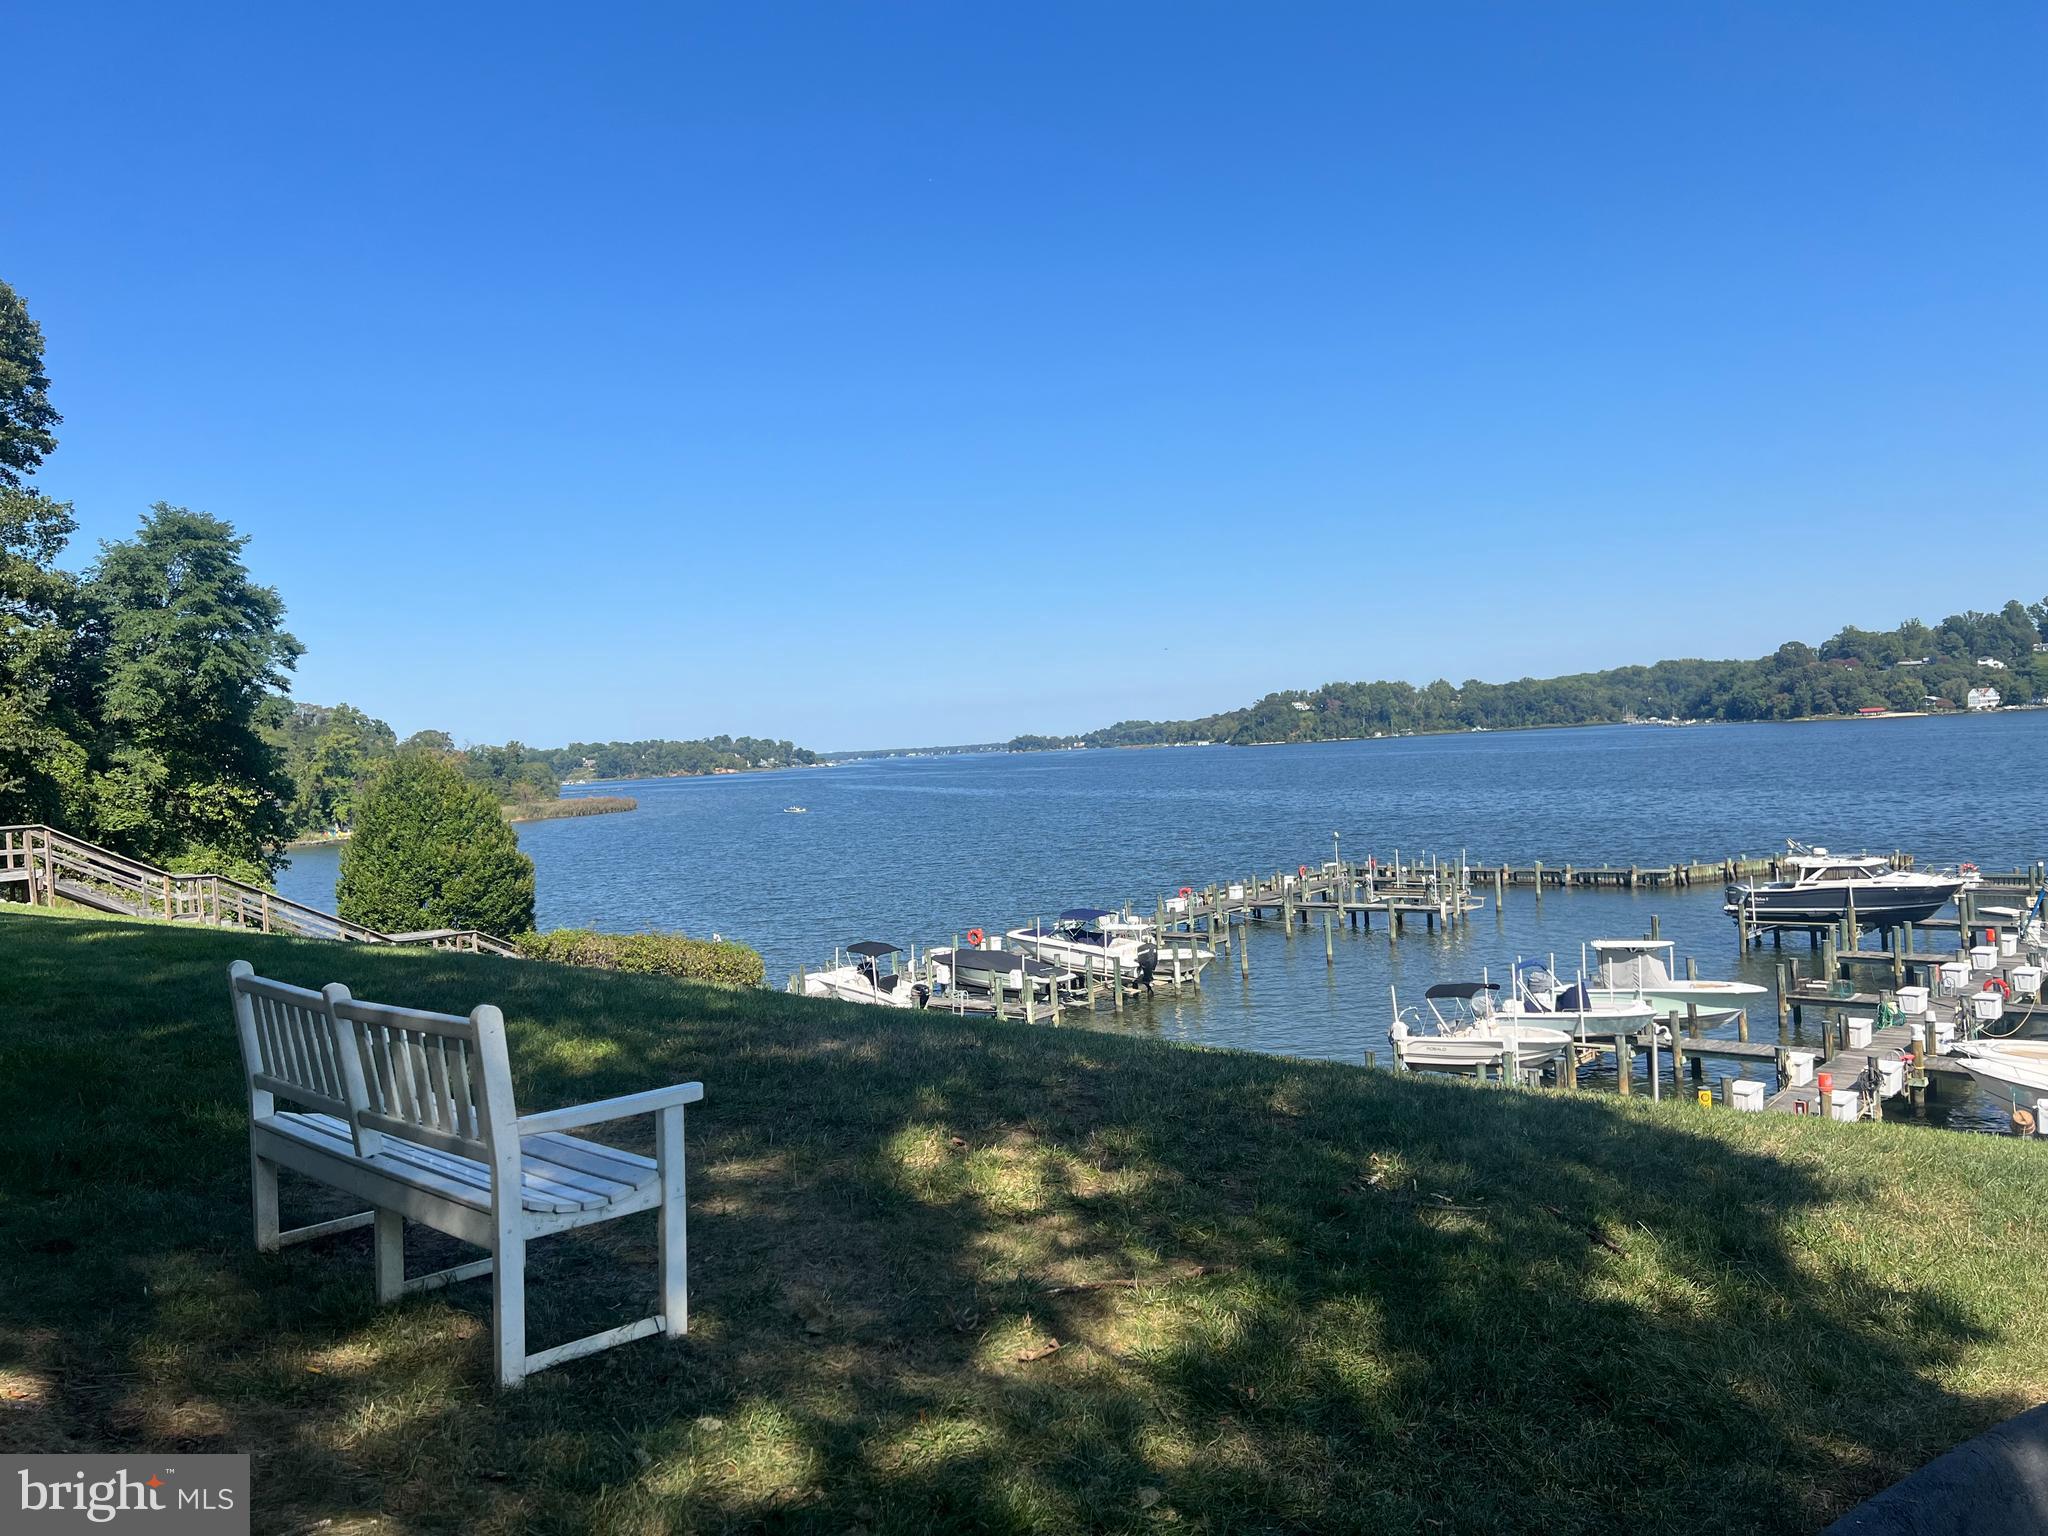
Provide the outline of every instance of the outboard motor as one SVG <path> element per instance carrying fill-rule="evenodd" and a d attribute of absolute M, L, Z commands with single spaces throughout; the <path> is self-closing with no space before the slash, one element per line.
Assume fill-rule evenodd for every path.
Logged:
<path fill-rule="evenodd" d="M 1156 945 L 1147 944 L 1140 947 L 1138 954 L 1138 978 L 1140 985 L 1150 988 L 1158 965 L 1159 953 Z"/>

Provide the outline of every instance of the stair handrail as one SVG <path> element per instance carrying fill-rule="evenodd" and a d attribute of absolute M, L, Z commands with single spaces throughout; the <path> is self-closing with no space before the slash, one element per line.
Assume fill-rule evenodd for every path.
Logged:
<path fill-rule="evenodd" d="M 229 876 L 206 873 L 178 873 L 105 848 L 43 823 L 0 825 L 0 853 L 19 856 L 23 863 L 9 867 L 32 867 L 39 851 L 48 861 L 70 865 L 92 878 L 119 885 L 124 876 L 151 901 L 164 905 L 166 920 L 174 915 L 175 899 L 170 893 L 199 889 L 203 899 L 210 894 L 217 923 L 223 889 L 235 896 L 237 913 L 251 900 L 274 921 L 284 916 L 287 930 L 311 937 L 380 944 L 401 943 L 402 939 Z M 513 958 L 522 954 L 512 943 L 479 930 L 447 930 L 448 941 L 468 940 L 474 949 Z M 8 834 L 25 834 L 18 849 Z M 43 848 L 35 847 L 39 835 Z"/>

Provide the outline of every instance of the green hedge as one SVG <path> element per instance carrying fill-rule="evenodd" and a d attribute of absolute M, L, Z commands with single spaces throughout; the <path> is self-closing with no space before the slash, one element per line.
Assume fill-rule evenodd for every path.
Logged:
<path fill-rule="evenodd" d="M 673 934 L 656 933 L 614 934 L 585 929 L 561 929 L 520 935 L 516 944 L 530 958 L 626 972 L 659 974 L 697 982 L 736 987 L 759 987 L 765 982 L 765 968 L 762 956 L 751 948 L 734 942 L 695 939 Z"/>

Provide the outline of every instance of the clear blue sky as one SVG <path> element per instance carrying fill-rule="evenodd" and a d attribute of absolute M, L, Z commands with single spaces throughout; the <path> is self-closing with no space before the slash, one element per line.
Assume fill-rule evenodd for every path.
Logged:
<path fill-rule="evenodd" d="M 1334 678 L 1534 675 L 1674 655 L 1760 654 L 1778 641 L 2048 592 L 2048 11 L 2035 4 L 827 4 L 636 6 L 20 7 L 6 21 L 9 170 L 0 199 L 0 267 L 45 326 L 64 439 L 42 483 L 78 504 L 81 560 L 161 498 L 232 520 L 308 648 L 295 692 L 477 740 L 762 733 L 826 748 L 973 739 L 1202 712 Z"/>

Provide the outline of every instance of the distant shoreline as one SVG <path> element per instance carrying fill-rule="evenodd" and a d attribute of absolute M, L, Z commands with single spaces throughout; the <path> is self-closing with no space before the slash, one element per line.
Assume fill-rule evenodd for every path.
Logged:
<path fill-rule="evenodd" d="M 575 796 L 551 801 L 501 807 L 507 821 L 516 824 L 620 813 L 637 810 L 638 800 L 622 796 Z M 302 850 L 335 845 L 349 841 L 350 833 L 344 830 L 294 839 L 285 844 L 286 851 Z"/>

